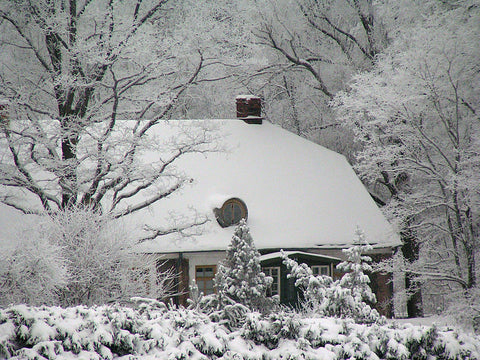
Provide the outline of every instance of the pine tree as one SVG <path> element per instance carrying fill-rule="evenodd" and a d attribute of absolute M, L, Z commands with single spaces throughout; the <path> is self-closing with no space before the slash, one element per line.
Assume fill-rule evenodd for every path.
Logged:
<path fill-rule="evenodd" d="M 355 232 L 354 245 L 341 251 L 346 255 L 347 260 L 337 265 L 337 269 L 338 269 L 346 273 L 339 282 L 341 287 L 351 289 L 352 294 L 357 302 L 367 301 L 374 304 L 376 301 L 376 297 L 369 286 L 370 282 L 369 276 L 364 273 L 367 272 L 372 272 L 372 267 L 369 263 L 372 261 L 371 257 L 362 254 L 373 249 L 372 246 L 367 243 L 364 233 L 358 226 Z"/>
<path fill-rule="evenodd" d="M 295 279 L 295 285 L 303 292 L 304 298 L 302 305 L 304 311 L 318 315 L 345 318 L 351 318 L 360 323 L 370 323 L 383 321 L 377 311 L 369 306 L 366 302 L 376 303 L 376 298 L 369 285 L 370 279 L 363 271 L 372 271 L 372 267 L 368 264 L 372 259 L 362 254 L 373 248 L 366 243 L 364 232 L 357 227 L 354 240 L 354 245 L 344 250 L 347 260 L 337 265 L 338 269 L 345 272 L 342 279 L 334 281 L 331 277 L 320 275 L 315 276 L 306 264 L 300 264 L 283 254 L 283 262 L 290 272 L 290 277 Z"/>
<path fill-rule="evenodd" d="M 253 310 L 264 310 L 267 303 L 266 296 L 266 292 L 273 280 L 271 277 L 267 277 L 262 271 L 260 263 L 260 255 L 255 246 L 249 228 L 243 219 L 236 228 L 230 244 L 227 250 L 226 259 L 219 264 L 218 271 L 215 278 L 215 283 L 220 303 L 239 303 L 248 307 Z"/>

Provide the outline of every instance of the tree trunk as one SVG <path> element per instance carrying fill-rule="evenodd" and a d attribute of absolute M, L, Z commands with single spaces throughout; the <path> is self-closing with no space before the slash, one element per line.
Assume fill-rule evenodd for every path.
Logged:
<path fill-rule="evenodd" d="M 407 229 L 401 231 L 401 237 L 403 242 L 402 251 L 404 258 L 410 263 L 418 260 L 419 256 L 419 247 L 417 243 L 414 235 L 411 230 Z M 407 310 L 409 318 L 419 317 L 423 316 L 422 295 L 420 288 L 415 291 L 413 295 L 408 298 L 407 303 Z M 413 275 L 407 273 L 405 281 L 406 281 L 406 289 L 410 289 L 414 284 Z"/>
<path fill-rule="evenodd" d="M 476 286 L 476 282 L 475 253 L 475 248 L 473 245 L 473 238 L 472 241 L 468 241 L 468 239 L 465 245 L 466 256 L 467 262 L 467 288 L 470 289 Z"/>
<path fill-rule="evenodd" d="M 76 181 L 76 167 L 74 164 L 76 157 L 75 149 L 78 142 L 78 136 L 67 136 L 62 139 L 62 159 L 65 163 L 64 172 L 60 182 L 62 189 L 62 208 L 64 209 L 73 205 L 76 203 L 76 194 L 72 191 L 75 187 Z"/>
<path fill-rule="evenodd" d="M 476 247 L 475 245 L 477 242 L 476 235 L 474 230 L 472 214 L 470 207 L 465 211 L 466 216 L 468 225 L 467 230 L 469 238 L 467 244 L 466 249 L 468 273 L 468 287 L 471 288 L 475 287 L 477 285 L 476 274 L 476 266 L 475 251 Z"/>

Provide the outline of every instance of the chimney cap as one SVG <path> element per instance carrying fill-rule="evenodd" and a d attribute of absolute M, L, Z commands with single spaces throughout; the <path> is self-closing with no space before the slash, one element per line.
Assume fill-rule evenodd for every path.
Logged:
<path fill-rule="evenodd" d="M 237 95 L 236 97 L 237 101 L 239 99 L 251 100 L 252 99 L 260 99 L 260 97 L 250 94 L 245 94 L 247 95 Z"/>

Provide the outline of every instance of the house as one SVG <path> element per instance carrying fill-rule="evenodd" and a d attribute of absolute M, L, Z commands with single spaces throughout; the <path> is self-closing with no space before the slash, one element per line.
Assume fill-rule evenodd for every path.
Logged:
<path fill-rule="evenodd" d="M 172 234 L 143 242 L 140 248 L 145 253 L 162 254 L 163 266 L 174 267 L 179 274 L 177 289 L 182 294 L 174 299 L 178 303 L 185 303 L 188 293 L 188 287 L 194 279 L 205 295 L 214 291 L 213 281 L 218 263 L 224 258 L 236 224 L 241 218 L 246 218 L 257 248 L 262 255 L 261 261 L 265 272 L 275 279 L 270 293 L 279 295 L 283 303 L 294 304 L 297 299 L 293 282 L 286 277 L 286 270 L 282 264 L 280 250 L 285 250 L 291 257 L 312 267 L 315 273 L 339 276 L 334 266 L 345 258 L 341 250 L 352 244 L 356 227 L 359 226 L 374 249 L 371 255 L 376 261 L 390 256 L 401 243 L 398 235 L 389 224 L 349 164 L 343 156 L 261 119 L 261 99 L 251 96 L 238 96 L 237 101 L 237 118 L 228 120 L 204 120 L 216 127 L 226 151 L 192 155 L 180 159 L 178 167 L 191 177 L 191 183 L 142 215 L 158 222 L 172 211 L 181 214 L 191 212 L 209 219 L 200 230 L 187 235 L 183 233 Z M 372 287 L 381 306 L 387 304 L 392 298 L 393 289 L 389 277 L 377 274 L 372 276 Z M 384 314 L 391 315 L 391 306 L 378 309 Z M 167 128 L 158 133 L 170 133 Z M 160 126 L 170 127 L 169 122 Z"/>

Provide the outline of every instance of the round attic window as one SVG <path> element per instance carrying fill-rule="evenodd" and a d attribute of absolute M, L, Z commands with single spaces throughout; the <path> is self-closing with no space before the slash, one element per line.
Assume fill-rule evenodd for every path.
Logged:
<path fill-rule="evenodd" d="M 241 199 L 237 198 L 232 198 L 224 202 L 224 203 L 220 209 L 216 208 L 214 211 L 216 218 L 218 222 L 222 227 L 226 227 L 237 224 L 243 219 L 247 220 L 248 216 L 248 211 L 245 203 Z"/>

